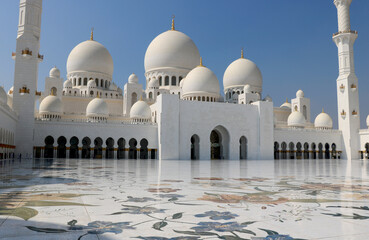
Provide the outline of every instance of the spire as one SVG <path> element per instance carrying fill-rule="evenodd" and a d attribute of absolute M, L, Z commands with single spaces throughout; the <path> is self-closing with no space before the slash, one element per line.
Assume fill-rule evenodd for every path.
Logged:
<path fill-rule="evenodd" d="M 174 21 L 175 15 L 172 15 L 172 21 L 171 30 L 175 30 L 175 22 Z"/>
<path fill-rule="evenodd" d="M 241 52 L 241 57 L 243 60 L 244 56 L 244 49 L 242 47 Z"/>
<path fill-rule="evenodd" d="M 100 98 L 99 92 L 97 92 L 97 96 L 95 97 Z"/>
<path fill-rule="evenodd" d="M 324 111 L 324 108 L 322 108 L 322 113 L 326 113 Z"/>
<path fill-rule="evenodd" d="M 199 66 L 203 67 L 202 57 L 200 57 L 200 62 Z"/>
<path fill-rule="evenodd" d="M 286 103 L 290 103 L 288 101 L 288 98 L 286 98 Z"/>
<path fill-rule="evenodd" d="M 51 91 L 50 95 L 53 96 L 55 96 L 54 89 L 53 87 L 51 90 Z"/>
<path fill-rule="evenodd" d="M 94 40 L 93 36 L 94 37 L 93 33 L 94 29 L 92 26 L 91 31 L 90 40 L 94 41 L 92 40 Z"/>

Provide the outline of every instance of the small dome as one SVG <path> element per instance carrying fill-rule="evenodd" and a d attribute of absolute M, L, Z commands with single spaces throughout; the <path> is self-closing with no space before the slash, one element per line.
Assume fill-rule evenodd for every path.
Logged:
<path fill-rule="evenodd" d="M 148 88 L 159 88 L 159 80 L 157 78 L 153 78 L 149 81 L 148 86 Z"/>
<path fill-rule="evenodd" d="M 7 94 L 3 87 L 0 86 L 0 104 L 7 104 Z"/>
<path fill-rule="evenodd" d="M 103 45 L 96 41 L 92 40 L 88 40 L 79 44 L 75 47 L 73 49 L 70 53 L 67 60 L 67 70 L 68 74 L 75 72 L 93 72 L 102 73 L 112 77 L 114 67 L 112 58 L 109 52 Z"/>
<path fill-rule="evenodd" d="M 54 67 L 50 70 L 49 75 L 49 77 L 56 78 L 60 78 L 60 70 L 58 68 Z"/>
<path fill-rule="evenodd" d="M 182 96 L 184 97 L 189 94 L 193 94 L 198 95 L 202 93 L 214 95 L 218 98 L 220 97 L 220 89 L 219 82 L 215 74 L 209 69 L 203 66 L 199 66 L 189 72 L 183 84 L 182 90 L 183 90 Z"/>
<path fill-rule="evenodd" d="M 243 58 L 239 58 L 230 64 L 227 68 L 224 74 L 223 79 L 224 90 L 235 87 L 242 87 L 249 83 L 252 90 L 258 92 L 262 92 L 262 76 L 261 72 L 255 63 L 247 59 Z"/>
<path fill-rule="evenodd" d="M 9 89 L 8 94 L 9 95 L 12 97 L 13 96 L 14 86 L 13 86 Z"/>
<path fill-rule="evenodd" d="M 198 65 L 200 59 L 200 55 L 198 49 L 192 39 L 185 34 L 179 31 L 173 30 L 169 30 L 159 35 L 151 42 L 146 51 L 144 63 L 146 72 L 158 69 L 165 68 L 177 68 L 190 70 L 194 68 Z"/>
<path fill-rule="evenodd" d="M 268 95 L 264 98 L 264 101 L 271 102 L 272 102 L 272 98 Z"/>
<path fill-rule="evenodd" d="M 151 118 L 151 109 L 149 105 L 145 102 L 141 100 L 139 100 L 131 107 L 130 114 L 130 118 L 135 119 L 143 119 L 147 120 Z"/>
<path fill-rule="evenodd" d="M 296 98 L 304 98 L 304 92 L 302 90 L 298 90 L 296 93 Z"/>
<path fill-rule="evenodd" d="M 42 114 L 51 114 L 58 115 L 62 114 L 63 110 L 62 101 L 56 96 L 50 95 L 46 97 L 45 97 L 40 104 L 39 109 L 39 113 Z"/>
<path fill-rule="evenodd" d="M 314 124 L 315 128 L 319 128 L 332 129 L 333 125 L 333 123 L 332 119 L 327 113 L 323 112 L 322 111 L 315 119 Z"/>
<path fill-rule="evenodd" d="M 69 79 L 65 81 L 63 85 L 63 88 L 72 88 L 73 84 L 72 86 L 72 81 Z"/>
<path fill-rule="evenodd" d="M 136 74 L 133 73 L 129 76 L 128 81 L 130 83 L 138 83 L 139 80 Z"/>
<path fill-rule="evenodd" d="M 95 80 L 92 79 L 88 81 L 87 86 L 89 88 L 96 88 L 97 87 L 96 84 Z"/>
<path fill-rule="evenodd" d="M 117 86 L 114 82 L 112 82 L 109 87 L 109 90 L 112 91 L 117 91 L 118 87 Z"/>
<path fill-rule="evenodd" d="M 305 118 L 303 114 L 297 111 L 293 111 L 289 116 L 287 122 L 289 127 L 304 127 L 306 122 Z"/>
<path fill-rule="evenodd" d="M 102 99 L 100 98 L 93 98 L 95 99 L 91 100 L 87 106 L 86 111 L 86 116 L 89 117 L 105 117 L 105 118 L 109 116 L 109 111 L 107 103 Z"/>
<path fill-rule="evenodd" d="M 244 87 L 244 92 L 247 93 L 251 93 L 251 86 L 248 84 L 247 83 Z"/>
<path fill-rule="evenodd" d="M 369 114 L 366 119 L 366 123 L 368 128 L 369 128 Z"/>
<path fill-rule="evenodd" d="M 291 111 L 292 107 L 291 103 L 288 102 L 288 99 L 286 99 L 286 102 L 281 105 L 280 108 L 286 109 L 290 109 Z"/>

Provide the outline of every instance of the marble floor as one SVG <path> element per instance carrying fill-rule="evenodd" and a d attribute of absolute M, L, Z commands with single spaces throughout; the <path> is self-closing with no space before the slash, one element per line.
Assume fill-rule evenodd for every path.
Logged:
<path fill-rule="evenodd" d="M 369 239 L 369 163 L 365 161 L 318 160 L 238 161 L 170 161 L 146 160 L 85 160 L 59 159 L 55 160 L 4 161 L 0 162 L 0 239 L 18 240 L 65 239 L 71 240 L 110 239 L 183 240 L 187 239 L 268 240 L 315 239 L 340 240 Z"/>

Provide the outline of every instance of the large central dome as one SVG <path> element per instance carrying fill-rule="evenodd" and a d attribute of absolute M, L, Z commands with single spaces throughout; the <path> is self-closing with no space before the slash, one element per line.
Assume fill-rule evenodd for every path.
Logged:
<path fill-rule="evenodd" d="M 200 60 L 200 55 L 198 49 L 192 40 L 185 34 L 181 32 L 174 30 L 170 30 L 163 33 L 158 36 L 152 41 L 147 49 L 145 56 L 145 71 L 147 72 L 158 69 L 165 68 L 178 68 L 191 70 L 197 66 Z"/>
<path fill-rule="evenodd" d="M 102 73 L 107 75 L 112 76 L 114 67 L 112 58 L 108 50 L 100 43 L 93 40 L 88 40 L 79 44 L 75 47 L 73 49 L 70 53 L 68 57 L 67 64 L 67 70 L 68 74 L 75 72 L 91 72 Z"/>

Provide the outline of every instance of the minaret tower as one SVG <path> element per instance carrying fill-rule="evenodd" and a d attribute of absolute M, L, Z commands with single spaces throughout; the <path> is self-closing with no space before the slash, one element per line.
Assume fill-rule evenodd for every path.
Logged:
<path fill-rule="evenodd" d="M 358 36 L 357 32 L 351 30 L 350 21 L 350 7 L 352 0 L 334 0 L 334 3 L 337 9 L 338 19 L 338 32 L 333 35 L 333 40 L 336 44 L 338 49 L 339 71 L 339 75 L 337 79 L 338 118 L 339 129 L 342 131 L 344 147 L 344 156 L 349 160 L 359 158 L 359 137 L 358 132 L 360 128 L 359 96 L 358 91 L 358 81 L 354 67 L 354 56 L 353 45 Z"/>
<path fill-rule="evenodd" d="M 20 0 L 19 11 L 19 18 L 16 48 L 16 52 L 12 54 L 15 61 L 14 86 L 13 99 L 13 108 L 19 116 L 17 125 L 15 138 L 16 142 L 16 153 L 20 154 L 24 157 L 28 156 L 32 156 L 33 150 L 34 120 L 35 101 L 37 92 L 38 64 L 43 58 L 43 56 L 39 54 L 40 42 L 40 35 L 42 4 L 42 0 Z"/>

